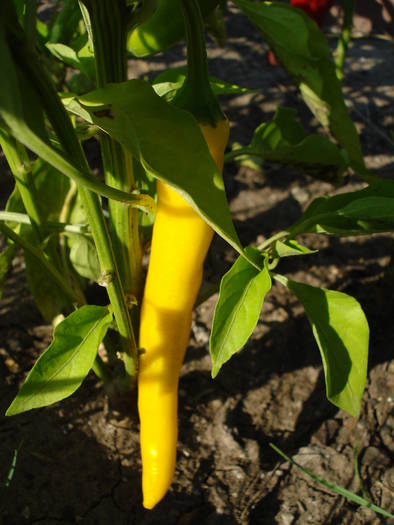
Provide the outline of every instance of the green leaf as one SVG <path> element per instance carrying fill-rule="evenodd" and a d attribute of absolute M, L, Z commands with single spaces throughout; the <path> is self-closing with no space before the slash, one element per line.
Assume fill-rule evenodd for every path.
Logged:
<path fill-rule="evenodd" d="M 14 189 L 8 199 L 5 207 L 6 211 L 20 213 L 25 213 L 25 208 L 23 204 L 21 196 L 17 186 L 15 185 Z M 7 221 L 8 226 L 16 231 L 20 234 L 21 225 L 17 223 L 11 221 Z"/>
<path fill-rule="evenodd" d="M 87 305 L 75 311 L 57 326 L 54 332 L 54 339 L 46 351 L 41 355 L 28 375 L 21 389 L 6 412 L 6 416 L 15 415 L 36 408 L 47 406 L 68 397 L 79 387 L 93 365 L 99 345 L 103 339 L 112 321 L 112 316 L 107 307 Z"/>
<path fill-rule="evenodd" d="M 45 321 L 49 323 L 60 313 L 70 305 L 69 301 L 53 280 L 48 274 L 48 271 L 26 250 L 24 251 L 25 271 L 26 277 L 30 291 L 34 298 L 35 303 Z M 29 239 L 29 237 L 21 234 L 23 237 Z"/>
<path fill-rule="evenodd" d="M 302 233 L 311 232 L 324 233 L 336 235 L 359 235 L 390 231 L 394 230 L 393 210 L 394 206 L 394 181 L 381 180 L 372 184 L 361 190 L 330 196 L 320 197 L 314 200 L 300 218 L 289 230 L 290 235 L 294 236 Z"/>
<path fill-rule="evenodd" d="M 46 46 L 50 53 L 60 61 L 69 66 L 82 72 L 88 79 L 93 79 L 95 74 L 95 66 L 94 55 L 92 52 L 88 43 L 78 51 L 75 50 L 61 43 L 47 43 Z"/>
<path fill-rule="evenodd" d="M 63 42 L 67 43 L 71 40 L 79 25 L 81 18 L 81 11 L 78 4 L 78 0 L 65 0 L 60 11 L 55 18 L 52 17 L 49 37 L 51 42 Z"/>
<path fill-rule="evenodd" d="M 356 200 L 348 204 L 337 212 L 346 217 L 358 220 L 375 221 L 386 221 L 394 225 L 394 198 L 377 196 L 375 197 L 368 197 Z"/>
<path fill-rule="evenodd" d="M 324 127 L 330 130 L 333 135 L 348 153 L 352 167 L 361 172 L 366 171 L 358 135 L 355 127 L 348 115 L 340 83 L 336 75 L 336 69 L 331 54 L 327 39 L 312 20 L 303 11 L 282 3 L 260 2 L 256 3 L 248 0 L 233 0 L 258 28 L 267 43 L 271 47 L 279 61 L 286 69 L 296 82 L 306 103 Z"/>
<path fill-rule="evenodd" d="M 219 298 L 215 310 L 210 340 L 210 350 L 212 361 L 212 378 L 217 375 L 222 365 L 244 346 L 257 324 L 265 296 L 271 288 L 271 281 L 267 265 L 267 258 L 264 258 L 258 250 L 248 246 L 245 251 L 263 270 L 259 271 L 240 255 L 229 271 L 223 276 L 220 287 Z"/>
<path fill-rule="evenodd" d="M 81 65 L 76 51 L 70 47 L 64 44 L 60 43 L 54 43 L 48 42 L 46 45 L 47 48 L 52 55 L 65 64 L 72 67 L 76 69 L 81 69 Z"/>
<path fill-rule="evenodd" d="M 71 243 L 70 260 L 74 268 L 79 275 L 93 281 L 97 282 L 100 275 L 100 267 L 97 252 L 93 240 L 87 237 L 77 236 L 73 236 L 74 238 Z"/>
<path fill-rule="evenodd" d="M 2 298 L 4 287 L 5 281 L 15 254 L 16 249 L 15 245 L 11 245 L 6 248 L 0 253 L 0 299 Z"/>
<path fill-rule="evenodd" d="M 230 214 L 222 177 L 211 155 L 197 122 L 192 115 L 167 103 L 156 94 L 148 83 L 140 80 L 131 80 L 127 82 L 110 85 L 79 98 L 83 114 L 90 113 L 90 120 L 117 140 L 138 159 L 146 171 L 163 180 L 173 187 L 194 207 L 213 229 L 233 246 L 237 251 L 242 252 L 242 248 L 233 225 Z"/>
<path fill-rule="evenodd" d="M 250 146 L 239 148 L 239 155 L 245 156 L 258 156 L 267 161 L 289 164 L 297 167 L 314 177 L 336 183 L 340 181 L 347 166 L 343 154 L 332 141 L 323 135 L 313 134 L 308 136 L 296 117 L 296 110 L 284 107 L 279 107 L 272 121 L 261 124 L 255 131 Z M 237 147 L 231 151 L 231 157 L 237 157 Z"/>
<path fill-rule="evenodd" d="M 327 398 L 335 405 L 356 417 L 360 414 L 362 396 L 366 381 L 368 356 L 369 334 L 368 322 L 360 305 L 356 299 L 344 293 L 311 286 L 288 280 L 287 285 L 289 289 L 293 291 L 304 307 L 307 316 L 312 326 L 313 333 L 320 350 L 324 368 Z"/>
<path fill-rule="evenodd" d="M 42 217 L 44 221 L 54 221 L 58 220 L 71 185 L 70 179 L 57 170 L 48 163 L 39 158 L 34 161 L 32 168 L 32 173 L 36 190 L 36 194 Z"/>
<path fill-rule="evenodd" d="M 67 245 L 70 251 L 69 254 L 70 261 L 74 269 L 79 275 L 97 283 L 100 273 L 100 267 L 96 248 L 92 237 L 88 235 L 72 235 L 67 234 Z M 86 224 L 88 221 L 87 213 L 82 203 L 79 192 L 69 201 L 69 221 L 73 224 Z"/>
<path fill-rule="evenodd" d="M 394 515 L 375 505 L 364 498 L 338 485 L 328 481 L 314 473 L 309 469 L 299 464 L 273 444 L 270 442 L 270 447 L 274 450 L 284 459 L 292 463 L 293 464 L 315 481 L 319 483 L 339 495 L 359 505 L 370 509 L 377 513 L 390 518 L 394 518 Z"/>
<path fill-rule="evenodd" d="M 274 242 L 273 247 L 273 253 L 275 257 L 280 257 L 280 258 L 284 257 L 302 255 L 306 255 L 315 253 L 319 250 L 312 250 L 300 244 L 296 241 L 292 239 L 284 241 L 278 240 Z"/>

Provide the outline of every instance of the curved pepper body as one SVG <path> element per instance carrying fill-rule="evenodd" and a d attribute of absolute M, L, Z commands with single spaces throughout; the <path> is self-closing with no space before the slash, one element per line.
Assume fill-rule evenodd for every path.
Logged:
<path fill-rule="evenodd" d="M 142 463 L 143 506 L 150 510 L 162 499 L 171 484 L 175 469 L 178 426 L 177 421 L 178 387 L 179 375 L 190 334 L 192 311 L 201 283 L 204 260 L 214 232 L 190 205 L 177 192 L 159 180 L 157 184 L 158 200 L 157 212 L 153 230 L 150 260 L 141 309 L 140 334 L 140 347 L 145 351 L 141 354 L 138 381 L 138 406 L 140 418 L 140 440 Z M 216 129 L 208 125 L 200 125 L 212 156 L 221 171 L 223 166 L 223 157 L 229 134 L 228 120 L 218 122 Z"/>
<path fill-rule="evenodd" d="M 133 30 L 129 35 L 127 41 L 127 50 L 138 57 L 149 56 L 156 53 L 164 51 L 174 45 L 184 37 L 185 32 L 181 6 L 181 0 L 158 0 L 158 5 L 156 10 L 151 17 Z M 203 18 L 212 12 L 219 2 L 219 0 L 199 0 L 199 4 Z"/>

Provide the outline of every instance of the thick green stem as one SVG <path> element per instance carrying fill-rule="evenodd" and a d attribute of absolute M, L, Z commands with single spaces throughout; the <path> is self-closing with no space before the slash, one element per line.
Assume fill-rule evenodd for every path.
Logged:
<path fill-rule="evenodd" d="M 131 380 L 136 374 L 138 359 L 138 354 L 132 326 L 111 243 L 99 197 L 80 183 L 78 190 L 87 213 L 92 234 L 98 254 L 102 276 L 102 284 L 106 286 L 113 309 L 121 341 L 126 373 Z M 69 117 L 58 95 L 51 79 L 33 51 L 26 47 L 26 43 L 21 38 L 12 49 L 20 65 L 30 79 L 39 95 L 48 117 L 63 148 L 81 173 L 89 173 L 90 169 Z"/>
<path fill-rule="evenodd" d="M 196 0 L 182 0 L 182 8 L 184 20 L 187 46 L 187 72 L 184 84 L 177 94 L 174 98 L 173 103 L 179 107 L 191 112 L 200 123 L 208 123 L 215 127 L 217 122 L 224 119 L 224 117 L 217 99 L 212 90 L 209 79 L 207 57 L 205 42 L 204 24 L 199 5 Z"/>
<path fill-rule="evenodd" d="M 126 35 L 127 10 L 124 0 L 83 0 L 89 14 L 90 33 L 93 43 L 95 56 L 97 87 L 103 87 L 109 83 L 124 82 L 127 78 Z M 118 264 L 119 273 L 126 293 L 131 294 L 139 299 L 142 291 L 142 253 L 138 230 L 138 211 L 131 208 L 127 209 L 115 201 L 109 201 L 110 225 L 115 256 Z M 101 133 L 100 140 L 105 179 L 108 185 L 126 192 L 132 191 L 135 185 L 132 159 L 129 153 L 117 142 L 107 135 Z"/>

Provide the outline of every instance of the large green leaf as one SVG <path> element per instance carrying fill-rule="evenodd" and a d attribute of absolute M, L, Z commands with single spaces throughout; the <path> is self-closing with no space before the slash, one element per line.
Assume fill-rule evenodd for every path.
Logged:
<path fill-rule="evenodd" d="M 54 339 L 46 351 L 41 355 L 28 375 L 20 391 L 7 410 L 6 415 L 15 415 L 32 409 L 50 405 L 69 396 L 79 387 L 93 365 L 99 345 L 103 339 L 112 321 L 112 315 L 106 307 L 87 305 L 75 311 L 57 326 L 54 332 Z"/>
<path fill-rule="evenodd" d="M 382 180 L 358 191 L 344 193 L 328 197 L 320 197 L 314 200 L 300 218 L 289 230 L 291 236 L 309 232 L 325 233 L 337 235 L 356 235 L 369 234 L 381 232 L 394 231 L 394 181 Z"/>
<path fill-rule="evenodd" d="M 193 206 L 215 231 L 225 239 L 238 251 L 242 251 L 230 214 L 222 177 L 211 155 L 197 122 L 192 115 L 167 103 L 157 95 L 148 83 L 140 80 L 132 80 L 123 83 L 113 84 L 78 98 L 80 106 L 76 101 L 68 105 L 70 109 L 93 122 L 117 140 L 140 161 L 145 170 L 174 187 Z"/>
<path fill-rule="evenodd" d="M 210 340 L 210 350 L 212 361 L 212 378 L 217 375 L 222 365 L 244 346 L 256 326 L 265 296 L 271 288 L 271 281 L 267 265 L 267 261 L 258 250 L 248 247 L 246 251 L 250 259 L 254 260 L 258 266 L 263 266 L 260 272 L 244 258 L 240 256 L 229 271 L 223 276 L 220 287 L 219 298 L 215 310 Z"/>
<path fill-rule="evenodd" d="M 306 314 L 312 326 L 313 333 L 320 350 L 324 368 L 327 398 L 335 405 L 354 416 L 358 416 L 361 408 L 361 401 L 366 381 L 368 356 L 369 334 L 368 322 L 360 305 L 354 298 L 344 293 L 311 286 L 288 280 L 287 285 L 295 294 L 304 306 Z"/>
<path fill-rule="evenodd" d="M 259 2 L 252 2 L 248 0 L 233 0 L 259 29 L 268 45 L 272 48 L 279 61 L 294 79 L 297 84 L 306 103 L 324 127 L 329 129 L 341 145 L 347 150 L 352 166 L 363 172 L 365 168 L 359 138 L 354 125 L 348 115 L 341 88 L 341 84 L 336 75 L 335 65 L 332 59 L 328 42 L 326 38 L 313 21 L 302 10 L 293 8 L 283 3 Z"/>

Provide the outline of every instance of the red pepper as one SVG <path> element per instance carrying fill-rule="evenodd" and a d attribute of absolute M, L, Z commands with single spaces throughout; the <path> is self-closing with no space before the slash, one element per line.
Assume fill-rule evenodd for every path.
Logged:
<path fill-rule="evenodd" d="M 302 9 L 306 13 L 316 22 L 319 27 L 321 27 L 328 12 L 336 0 L 290 0 L 290 5 Z"/>

